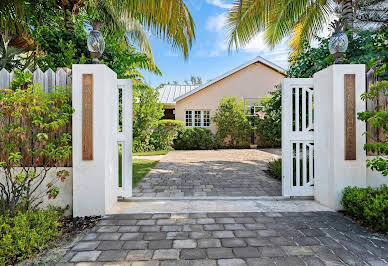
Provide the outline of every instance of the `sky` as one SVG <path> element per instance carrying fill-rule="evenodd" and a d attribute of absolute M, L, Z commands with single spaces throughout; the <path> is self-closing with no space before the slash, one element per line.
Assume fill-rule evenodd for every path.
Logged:
<path fill-rule="evenodd" d="M 196 36 L 193 46 L 189 52 L 189 56 L 187 60 L 184 59 L 183 54 L 178 51 L 174 51 L 168 43 L 151 35 L 149 37 L 156 64 L 161 70 L 163 75 L 159 76 L 143 71 L 145 77 L 145 81 L 152 87 L 156 87 L 162 83 L 177 81 L 183 85 L 185 80 L 190 80 L 191 75 L 201 77 L 203 82 L 210 80 L 236 67 L 257 56 L 261 56 L 266 59 L 284 68 L 288 67 L 288 55 L 287 42 L 285 41 L 280 44 L 272 50 L 265 45 L 262 33 L 258 34 L 246 47 L 230 52 L 227 47 L 227 37 L 223 26 L 226 20 L 228 9 L 233 0 L 186 0 L 185 2 L 194 20 L 196 26 L 195 30 Z"/>

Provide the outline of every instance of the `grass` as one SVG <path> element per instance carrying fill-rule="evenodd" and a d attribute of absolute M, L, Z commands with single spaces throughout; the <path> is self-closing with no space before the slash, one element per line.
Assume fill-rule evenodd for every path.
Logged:
<path fill-rule="evenodd" d="M 275 178 L 279 180 L 281 180 L 282 174 L 282 163 L 281 159 L 277 159 L 272 161 L 267 164 L 268 168 L 269 171 L 271 175 Z"/>
<path fill-rule="evenodd" d="M 170 151 L 166 150 L 158 150 L 160 151 L 156 151 L 140 152 L 136 152 L 132 154 L 135 156 L 148 156 L 161 155 L 165 155 Z"/>
<path fill-rule="evenodd" d="M 159 162 L 154 160 L 138 159 L 133 159 L 133 165 L 132 163 L 133 169 L 133 187 L 135 187 L 138 182 L 158 163 Z"/>

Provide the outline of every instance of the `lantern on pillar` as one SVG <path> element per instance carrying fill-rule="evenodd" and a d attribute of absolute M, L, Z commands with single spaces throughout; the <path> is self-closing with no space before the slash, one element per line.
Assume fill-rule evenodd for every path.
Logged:
<path fill-rule="evenodd" d="M 99 63 L 99 59 L 102 55 L 105 48 L 105 44 L 104 39 L 101 32 L 99 30 L 101 26 L 101 22 L 97 20 L 92 20 L 91 22 L 93 29 L 88 36 L 87 40 L 87 44 L 89 52 L 90 52 L 93 59 L 92 63 L 94 64 L 98 64 Z"/>
<path fill-rule="evenodd" d="M 342 59 L 347 49 L 349 41 L 347 36 L 345 32 L 343 32 L 343 26 L 341 20 L 335 20 L 330 24 L 331 26 L 334 30 L 334 32 L 330 38 L 329 43 L 329 50 L 332 55 L 336 58 L 335 64 L 340 64 L 342 63 Z"/>

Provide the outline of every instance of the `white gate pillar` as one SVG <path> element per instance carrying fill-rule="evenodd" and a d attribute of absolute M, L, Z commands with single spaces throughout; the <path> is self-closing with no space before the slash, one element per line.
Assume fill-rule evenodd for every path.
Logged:
<path fill-rule="evenodd" d="M 72 120 L 73 164 L 73 215 L 78 216 L 101 215 L 112 213 L 117 200 L 118 174 L 118 155 L 117 134 L 118 116 L 115 104 L 118 96 L 117 89 L 117 79 L 116 74 L 109 68 L 102 64 L 72 65 L 72 103 L 75 110 Z M 83 74 L 92 74 L 88 76 Z"/>
<path fill-rule="evenodd" d="M 366 187 L 366 154 L 363 148 L 365 141 L 364 133 L 366 129 L 365 123 L 357 119 L 357 113 L 365 110 L 365 104 L 360 97 L 365 90 L 365 65 L 349 65 L 333 65 L 319 72 L 314 75 L 314 141 L 315 173 L 314 194 L 315 200 L 331 208 L 338 210 L 342 208 L 340 201 L 342 197 L 342 191 L 347 186 L 353 186 Z M 347 77 L 345 82 L 345 74 L 351 74 Z"/>

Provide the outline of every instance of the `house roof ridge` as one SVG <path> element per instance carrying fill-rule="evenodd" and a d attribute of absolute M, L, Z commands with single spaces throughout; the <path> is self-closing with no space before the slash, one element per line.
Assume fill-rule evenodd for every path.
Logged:
<path fill-rule="evenodd" d="M 260 56 L 256 56 L 256 57 L 236 67 L 231 70 L 216 77 L 216 78 L 212 79 L 207 82 L 184 94 L 175 98 L 174 97 L 174 102 L 180 101 L 181 100 L 205 88 L 229 76 L 241 70 L 254 63 L 259 62 L 283 74 L 284 74 L 285 70 L 281 67 L 270 61 Z"/>

